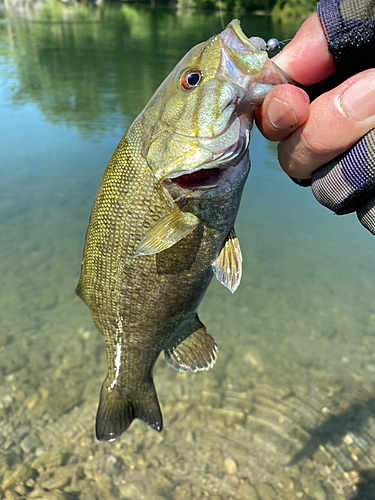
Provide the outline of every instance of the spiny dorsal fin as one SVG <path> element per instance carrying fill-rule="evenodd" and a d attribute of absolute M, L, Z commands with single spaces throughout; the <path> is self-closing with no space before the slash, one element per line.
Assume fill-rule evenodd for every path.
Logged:
<path fill-rule="evenodd" d="M 182 212 L 180 208 L 178 207 L 170 213 L 160 219 L 145 235 L 142 239 L 137 248 L 135 255 L 150 255 L 159 253 L 169 248 L 188 235 L 199 225 L 200 221 L 195 215 L 189 212 Z"/>
<path fill-rule="evenodd" d="M 212 267 L 218 281 L 228 288 L 233 294 L 237 287 L 239 286 L 242 274 L 242 255 L 238 239 L 233 228 L 232 227 L 225 240 L 219 255 L 212 264 Z"/>
<path fill-rule="evenodd" d="M 165 350 L 165 358 L 170 366 L 179 371 L 198 371 L 207 370 L 215 364 L 218 350 L 215 340 L 208 334 L 206 327 L 202 323 L 196 314 L 194 321 L 190 324 L 188 328 L 182 335 L 182 340 L 179 338 L 174 340 L 169 348 Z"/>

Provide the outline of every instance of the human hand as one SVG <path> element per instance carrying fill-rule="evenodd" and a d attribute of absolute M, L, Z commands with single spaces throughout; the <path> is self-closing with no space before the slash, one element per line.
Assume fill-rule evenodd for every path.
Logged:
<path fill-rule="evenodd" d="M 291 178 L 308 179 L 313 176 L 312 185 L 313 191 L 319 202 L 338 213 L 346 213 L 358 209 L 361 221 L 370 231 L 375 232 L 375 202 L 364 210 L 363 205 L 369 201 L 371 190 L 375 184 L 375 168 L 374 149 L 369 163 L 369 158 L 358 158 L 358 152 L 345 165 L 349 179 L 343 179 L 342 162 L 338 156 L 344 153 L 359 141 L 367 153 L 365 135 L 375 127 L 375 69 L 370 69 L 356 75 L 314 100 L 309 107 L 308 95 L 301 89 L 290 85 L 280 85 L 272 90 L 256 113 L 257 126 L 267 139 L 280 141 L 278 157 L 281 167 Z M 328 52 L 326 39 L 317 14 L 313 14 L 302 26 L 294 38 L 273 61 L 297 83 L 307 86 L 324 80 L 336 71 L 332 56 Z M 373 210 L 373 221 L 367 221 L 368 210 Z M 323 164 L 324 168 L 313 174 Z"/>

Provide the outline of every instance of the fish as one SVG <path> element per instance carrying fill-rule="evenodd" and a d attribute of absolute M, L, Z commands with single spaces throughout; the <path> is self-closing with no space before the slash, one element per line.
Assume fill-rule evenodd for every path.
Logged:
<path fill-rule="evenodd" d="M 96 194 L 86 235 L 80 277 L 76 292 L 89 308 L 95 325 L 104 338 L 108 363 L 108 371 L 101 389 L 96 421 L 96 438 L 101 441 L 112 441 L 121 435 L 137 417 L 159 433 L 164 425 L 153 379 L 153 367 L 162 350 L 167 363 L 176 370 L 197 372 L 211 368 L 215 363 L 218 351 L 217 344 L 198 317 L 197 309 L 213 275 L 233 293 L 239 285 L 242 272 L 242 254 L 234 226 L 243 189 L 250 167 L 248 150 L 254 111 L 274 86 L 288 81 L 287 77 L 268 57 L 265 41 L 258 37 L 245 37 L 238 20 L 233 20 L 221 33 L 194 47 L 185 55 L 159 87 L 122 137 L 105 170 Z"/>

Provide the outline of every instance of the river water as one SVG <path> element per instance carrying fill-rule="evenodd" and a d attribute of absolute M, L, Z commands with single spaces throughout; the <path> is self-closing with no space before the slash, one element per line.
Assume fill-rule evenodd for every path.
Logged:
<path fill-rule="evenodd" d="M 309 190 L 296 187 L 277 167 L 276 146 L 266 142 L 255 129 L 252 134 L 251 149 L 252 167 L 236 225 L 244 260 L 242 284 L 234 295 L 213 281 L 200 308 L 200 316 L 219 345 L 218 361 L 212 370 L 198 374 L 174 372 L 160 358 L 155 369 L 155 380 L 164 417 L 164 431 L 159 435 L 138 420 L 115 443 L 98 443 L 93 434 L 98 395 L 106 370 L 105 344 L 93 325 L 88 309 L 74 293 L 79 274 L 85 232 L 95 192 L 104 169 L 122 134 L 166 75 L 190 47 L 222 30 L 218 13 L 137 8 L 128 5 L 93 7 L 52 3 L 38 9 L 0 12 L 0 499 L 39 498 L 47 499 L 256 500 L 342 500 L 375 498 L 375 267 L 372 238 L 358 223 L 355 216 L 336 217 L 317 204 Z M 291 37 L 300 23 L 273 21 L 269 18 L 240 15 L 245 34 L 283 39 Z"/>

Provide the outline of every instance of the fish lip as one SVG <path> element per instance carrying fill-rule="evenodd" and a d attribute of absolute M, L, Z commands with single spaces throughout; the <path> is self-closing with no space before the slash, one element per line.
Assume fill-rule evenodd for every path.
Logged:
<path fill-rule="evenodd" d="M 239 50 L 247 50 L 245 49 L 256 51 L 262 50 L 266 51 L 266 43 L 262 38 L 256 37 L 248 38 L 242 30 L 240 21 L 238 19 L 234 19 L 226 26 L 225 30 L 218 35 L 222 39 L 223 44 L 234 49 Z"/>
<path fill-rule="evenodd" d="M 240 40 L 246 45 L 250 47 L 252 46 L 248 38 L 244 33 L 242 30 L 240 22 L 238 19 L 234 19 L 228 24 L 226 28 L 230 28 L 231 27 Z"/>
<path fill-rule="evenodd" d="M 226 79 L 230 80 L 247 91 L 254 85 L 259 87 L 263 85 L 271 87 L 284 83 L 296 84 L 285 72 L 269 59 L 268 55 L 266 42 L 261 37 L 254 37 L 248 38 L 241 29 L 240 22 L 236 19 L 230 22 L 225 30 L 218 35 L 222 41 L 221 60 L 217 75 L 221 75 Z"/>

